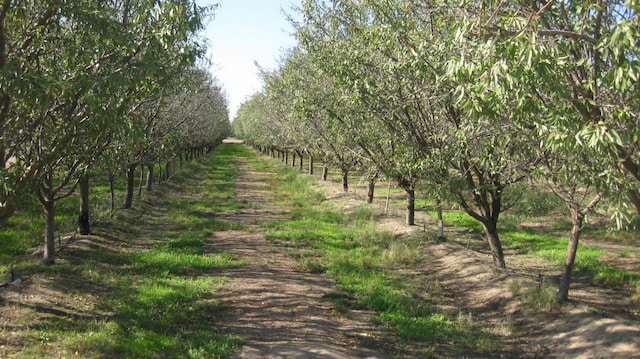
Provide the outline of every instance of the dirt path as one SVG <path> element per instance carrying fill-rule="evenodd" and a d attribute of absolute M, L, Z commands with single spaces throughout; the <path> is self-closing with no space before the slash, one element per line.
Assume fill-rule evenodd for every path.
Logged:
<path fill-rule="evenodd" d="M 236 181 L 236 200 L 248 204 L 250 208 L 241 210 L 226 216 L 227 220 L 249 226 L 249 230 L 237 230 L 217 232 L 208 245 L 208 251 L 231 251 L 240 259 L 246 260 L 248 264 L 224 273 L 230 281 L 218 295 L 226 304 L 226 308 L 215 317 L 216 329 L 222 332 L 235 334 L 245 340 L 245 345 L 232 357 L 237 358 L 391 358 L 381 350 L 369 349 L 383 347 L 385 335 L 369 323 L 367 313 L 352 312 L 347 317 L 333 313 L 332 302 L 323 297 L 336 290 L 332 281 L 326 277 L 301 271 L 293 260 L 283 254 L 284 250 L 266 241 L 256 226 L 252 225 L 258 219 L 280 218 L 284 217 L 283 211 L 269 203 L 271 194 L 266 188 L 267 184 L 259 180 L 265 173 L 250 172 L 245 163 L 239 162 L 240 174 Z M 368 348 L 357 347 L 359 342 L 366 342 Z"/>

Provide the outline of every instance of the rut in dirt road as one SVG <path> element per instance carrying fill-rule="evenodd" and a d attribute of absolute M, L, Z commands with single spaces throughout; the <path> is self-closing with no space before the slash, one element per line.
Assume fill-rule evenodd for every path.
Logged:
<path fill-rule="evenodd" d="M 217 232 L 208 246 L 207 251 L 230 251 L 239 259 L 248 261 L 246 265 L 221 273 L 230 279 L 218 296 L 225 304 L 225 308 L 214 319 L 215 329 L 221 332 L 234 334 L 244 339 L 244 346 L 232 357 L 237 358 L 392 358 L 380 349 L 391 341 L 367 320 L 369 316 L 367 312 L 352 311 L 346 316 L 333 312 L 331 301 L 324 296 L 336 290 L 333 281 L 323 276 L 301 271 L 294 260 L 284 255 L 284 249 L 267 241 L 257 227 L 250 225 L 257 219 L 284 218 L 282 211 L 269 203 L 272 195 L 267 184 L 258 180 L 264 173 L 250 172 L 242 159 L 238 159 L 240 173 L 236 180 L 236 200 L 249 204 L 250 209 L 243 209 L 226 217 L 230 221 L 248 226 L 253 229 L 246 231 L 237 230 Z"/>

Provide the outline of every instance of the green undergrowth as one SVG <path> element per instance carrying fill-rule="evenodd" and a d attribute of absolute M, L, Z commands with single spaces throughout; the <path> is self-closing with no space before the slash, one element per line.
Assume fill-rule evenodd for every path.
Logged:
<path fill-rule="evenodd" d="M 564 221 L 558 221 L 557 223 L 545 222 L 548 227 L 540 228 L 521 228 L 517 225 L 522 218 L 506 216 L 499 225 L 499 234 L 503 245 L 511 247 L 526 253 L 530 253 L 562 266 L 566 257 L 569 231 Z M 607 254 L 604 250 L 595 246 L 580 244 L 576 255 L 575 266 L 576 274 L 587 276 L 595 283 L 607 286 L 620 286 L 629 285 L 634 286 L 640 282 L 640 274 L 623 270 L 606 263 L 601 259 Z M 465 227 L 476 233 L 482 233 L 482 228 L 479 222 L 462 211 L 448 211 L 444 213 L 445 223 L 454 226 Z M 563 233 L 567 236 L 562 236 L 548 233 Z"/>
<path fill-rule="evenodd" d="M 206 157 L 183 166 L 167 184 L 158 186 L 151 192 L 145 194 L 144 201 L 134 199 L 134 209 L 118 211 L 110 222 L 92 227 L 96 236 L 76 238 L 78 245 L 70 244 L 58 252 L 56 264 L 44 267 L 35 256 L 17 256 L 5 248 L 0 249 L 3 256 L 16 263 L 18 274 L 32 285 L 33 293 L 26 297 L 26 303 L 6 300 L 0 303 L 0 333 L 0 353 L 0 357 L 31 358 L 50 357 L 81 358 L 215 358 L 228 356 L 242 342 L 241 338 L 216 332 L 214 319 L 225 304 L 214 294 L 224 285 L 226 278 L 214 274 L 227 268 L 242 266 L 246 263 L 229 252 L 206 252 L 208 238 L 216 231 L 230 229 L 236 226 L 223 220 L 223 213 L 240 209 L 245 205 L 233 201 L 233 181 L 238 172 L 234 157 L 238 150 L 231 145 L 223 145 Z M 23 210 L 8 223 L 16 233 L 3 229 L 0 233 L 9 233 L 13 239 L 34 236 L 27 218 L 38 218 L 35 213 Z M 70 197 L 68 206 L 76 216 L 77 203 Z M 41 298 L 36 303 L 29 300 L 32 295 Z"/>
<path fill-rule="evenodd" d="M 421 260 L 417 254 L 420 238 L 397 239 L 392 233 L 376 230 L 374 210 L 366 205 L 346 212 L 323 201 L 324 193 L 313 188 L 313 178 L 299 174 L 295 171 L 281 166 L 281 170 L 272 179 L 280 205 L 289 210 L 290 219 L 262 224 L 267 240 L 284 243 L 289 247 L 288 254 L 299 261 L 301 268 L 313 273 L 325 273 L 336 280 L 341 290 L 326 297 L 335 302 L 335 307 L 347 314 L 349 308 L 358 307 L 375 311 L 374 322 L 389 329 L 403 343 L 419 343 L 427 356 L 440 351 L 439 343 L 453 343 L 447 350 L 454 346 L 459 353 L 488 353 L 498 351 L 503 345 L 495 336 L 484 331 L 472 322 L 461 322 L 453 315 L 439 312 L 436 308 L 438 293 L 425 293 L 425 288 L 434 288 L 438 285 L 428 285 L 423 282 L 438 281 L 426 278 L 410 280 L 398 273 L 397 269 L 410 268 Z"/>

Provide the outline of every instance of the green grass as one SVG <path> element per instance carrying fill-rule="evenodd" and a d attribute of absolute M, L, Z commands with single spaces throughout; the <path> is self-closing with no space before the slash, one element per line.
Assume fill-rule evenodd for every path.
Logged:
<path fill-rule="evenodd" d="M 291 219 L 263 224 L 266 239 L 288 244 L 290 256 L 298 259 L 302 267 L 313 273 L 322 272 L 334 278 L 341 289 L 338 294 L 332 295 L 329 299 L 334 300 L 338 312 L 345 312 L 351 307 L 364 307 L 376 312 L 374 319 L 376 323 L 391 330 L 401 342 L 418 342 L 429 348 L 426 352 L 433 353 L 441 342 L 452 342 L 459 352 L 492 352 L 503 346 L 497 338 L 472 323 L 461 324 L 448 314 L 438 312 L 429 298 L 437 298 L 441 293 L 424 293 L 425 283 L 416 284 L 395 273 L 395 268 L 409 268 L 421 259 L 416 256 L 418 239 L 409 239 L 401 243 L 390 233 L 378 231 L 375 226 L 375 215 L 370 207 L 364 206 L 350 213 L 345 213 L 323 201 L 323 193 L 313 190 L 308 176 L 301 176 L 285 167 L 273 179 L 274 188 L 278 196 L 280 205 L 288 209 Z"/>
<path fill-rule="evenodd" d="M 4 302 L 0 304 L 0 319 L 18 313 L 16 325 L 12 327 L 17 345 L 11 347 L 10 355 L 17 358 L 62 357 L 142 358 L 215 358 L 227 356 L 242 342 L 241 338 L 216 332 L 214 319 L 224 304 L 215 295 L 227 279 L 213 274 L 221 269 L 245 265 L 244 261 L 227 252 L 207 253 L 203 251 L 207 237 L 216 231 L 234 226 L 219 218 L 222 213 L 243 208 L 229 197 L 233 194 L 233 179 L 238 172 L 232 156 L 236 149 L 222 146 L 200 162 L 187 163 L 182 171 L 172 177 L 170 186 L 160 186 L 147 196 L 149 204 L 139 203 L 144 210 L 119 211 L 106 227 L 95 226 L 99 233 L 121 236 L 103 238 L 92 247 L 69 247 L 60 252 L 58 263 L 52 266 L 43 266 L 31 257 L 23 257 L 15 254 L 39 244 L 29 239 L 42 231 L 39 213 L 22 209 L 0 232 L 0 240 L 14 245 L 0 247 L 0 259 L 17 263 L 20 275 L 39 282 L 45 292 L 64 298 L 64 302 L 46 296 L 42 305 L 23 305 L 18 302 Z M 75 220 L 77 199 L 70 197 L 68 202 L 59 202 L 60 223 Z M 95 185 L 99 190 L 98 197 L 104 197 L 105 186 Z"/>
<path fill-rule="evenodd" d="M 561 236 L 541 233 L 538 229 L 518 229 L 515 224 L 517 220 L 506 216 L 505 224 L 499 227 L 499 234 L 503 245 L 530 253 L 562 266 L 567 255 L 568 231 L 565 222 L 551 223 L 554 227 L 545 230 L 552 233 L 566 232 L 567 236 Z M 634 285 L 640 281 L 640 274 L 623 270 L 607 264 L 601 260 L 607 253 L 603 250 L 596 247 L 580 244 L 576 256 L 574 267 L 577 274 L 588 276 L 594 283 L 609 286 L 615 286 Z M 468 228 L 477 233 L 483 233 L 480 223 L 462 211 L 449 211 L 444 213 L 445 222 L 457 226 Z"/>

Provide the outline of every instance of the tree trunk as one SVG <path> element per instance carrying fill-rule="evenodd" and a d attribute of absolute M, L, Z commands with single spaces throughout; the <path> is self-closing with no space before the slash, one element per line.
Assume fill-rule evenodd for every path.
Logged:
<path fill-rule="evenodd" d="M 45 218 L 45 239 L 43 256 L 43 260 L 44 264 L 49 265 L 54 264 L 55 260 L 55 201 L 50 198 L 42 202 Z"/>
<path fill-rule="evenodd" d="M 167 161 L 165 165 L 165 180 L 167 181 L 170 179 L 171 175 L 172 168 L 171 163 L 170 161 Z"/>
<path fill-rule="evenodd" d="M 303 169 L 304 164 L 303 157 L 303 152 L 298 152 L 299 162 L 299 170 L 302 171 Z"/>
<path fill-rule="evenodd" d="M 141 164 L 139 181 L 138 190 L 138 198 L 141 198 L 142 196 L 143 185 L 145 184 L 144 179 L 144 166 L 142 165 Z"/>
<path fill-rule="evenodd" d="M 12 217 L 15 212 L 15 207 L 9 201 L 9 199 L 7 199 L 1 204 L 0 205 L 0 224 L 1 224 L 5 223 L 8 219 Z"/>
<path fill-rule="evenodd" d="M 292 161 L 291 166 L 293 167 L 297 166 L 296 165 L 297 152 L 293 151 L 292 154 Z"/>
<path fill-rule="evenodd" d="M 147 191 L 151 191 L 152 189 L 153 179 L 154 169 L 154 165 L 152 164 L 147 166 L 146 185 L 146 189 Z"/>
<path fill-rule="evenodd" d="M 445 240 L 444 234 L 443 213 L 441 201 L 439 198 L 436 200 L 437 220 L 438 218 L 437 229 L 437 241 L 440 242 L 444 242 Z"/>
<path fill-rule="evenodd" d="M 110 213 L 112 217 L 115 212 L 115 196 L 114 181 L 114 177 L 110 175 L 109 180 L 110 200 Z"/>
<path fill-rule="evenodd" d="M 640 216 L 640 192 L 637 190 L 630 190 L 628 194 L 628 196 L 630 200 L 634 206 L 636 210 L 636 214 Z"/>
<path fill-rule="evenodd" d="M 83 174 L 79 180 L 80 202 L 79 208 L 78 227 L 78 231 L 80 235 L 90 235 L 89 198 L 89 178 L 87 174 Z"/>
<path fill-rule="evenodd" d="M 328 167 L 326 166 L 323 167 L 322 177 L 322 181 L 326 181 L 328 176 Z"/>
<path fill-rule="evenodd" d="M 375 186 L 376 177 L 374 176 L 375 177 L 370 177 L 368 180 L 368 187 L 367 198 L 366 202 L 369 204 L 373 203 Z"/>
<path fill-rule="evenodd" d="M 283 161 L 285 164 L 288 163 L 289 159 L 289 155 L 288 151 L 285 151 L 284 154 L 284 161 Z"/>
<path fill-rule="evenodd" d="M 407 202 L 406 213 L 406 224 L 409 225 L 414 225 L 415 223 L 415 190 L 412 188 L 408 189 L 405 189 Z"/>
<path fill-rule="evenodd" d="M 314 168 L 313 157 L 310 153 L 309 155 L 309 159 L 308 170 L 309 175 L 313 175 L 314 173 Z"/>
<path fill-rule="evenodd" d="M 576 256 L 580 234 L 584 217 L 575 209 L 571 209 L 572 222 L 572 226 L 568 244 L 567 255 L 565 260 L 564 269 L 560 281 L 558 295 L 558 299 L 561 301 L 566 301 L 568 297 L 569 288 L 571 276 Z"/>
<path fill-rule="evenodd" d="M 46 174 L 43 180 L 44 181 L 44 185 L 40 192 L 38 197 L 43 208 L 45 220 L 45 230 L 43 256 L 42 260 L 45 265 L 52 265 L 55 261 L 55 199 L 49 191 L 52 187 L 52 177 L 50 174 Z"/>
<path fill-rule="evenodd" d="M 133 198 L 135 189 L 135 174 L 136 164 L 130 164 L 127 170 L 126 177 L 126 186 L 125 199 L 122 208 L 124 209 L 128 209 L 132 207 Z"/>
<path fill-rule="evenodd" d="M 346 194 L 348 191 L 348 170 L 343 169 L 341 173 L 342 175 L 342 184 L 343 190 Z"/>
<path fill-rule="evenodd" d="M 482 223 L 484 231 L 491 249 L 493 260 L 496 267 L 501 268 L 506 268 L 506 266 L 503 252 L 497 229 L 497 224 L 489 221 L 483 222 Z"/>

